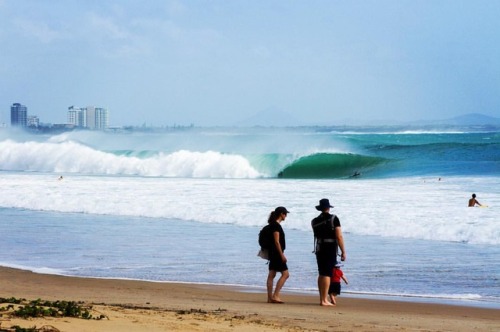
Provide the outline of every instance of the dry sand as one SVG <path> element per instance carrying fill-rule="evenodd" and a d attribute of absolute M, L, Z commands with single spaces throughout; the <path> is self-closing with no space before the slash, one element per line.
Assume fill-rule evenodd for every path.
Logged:
<path fill-rule="evenodd" d="M 106 331 L 110 332 L 121 331 L 328 331 L 500 331 L 500 310 L 470 307 L 352 298 L 340 296 L 336 307 L 319 307 L 318 296 L 287 294 L 286 285 L 281 295 L 286 304 L 267 304 L 265 293 L 250 293 L 236 287 L 214 286 L 187 284 L 67 277 L 39 274 L 8 268 L 0 268 L 0 297 L 50 300 L 83 301 L 93 307 L 93 316 L 106 315 L 106 320 L 87 320 L 75 318 L 47 318 L 25 319 L 13 318 L 4 314 L 0 319 L 0 331 L 9 331 L 12 326 L 44 328 L 48 331 Z"/>

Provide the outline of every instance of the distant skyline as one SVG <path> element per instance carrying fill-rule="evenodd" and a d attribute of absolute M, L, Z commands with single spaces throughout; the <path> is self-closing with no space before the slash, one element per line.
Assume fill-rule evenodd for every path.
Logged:
<path fill-rule="evenodd" d="M 307 125 L 367 124 L 394 123 L 451 118 L 471 113 L 479 113 L 494 117 L 500 117 L 500 1 L 425 0 L 309 1 L 197 1 L 123 0 L 89 1 L 0 0 L 0 123 L 10 123 L 10 106 L 14 103 L 26 104 L 29 115 L 37 115 L 42 122 L 66 123 L 68 107 L 98 105 L 109 110 L 110 126 L 139 125 L 143 124 L 159 126 L 186 125 L 204 126 L 241 124 L 250 119 L 268 120 L 272 126 L 281 119 Z"/>

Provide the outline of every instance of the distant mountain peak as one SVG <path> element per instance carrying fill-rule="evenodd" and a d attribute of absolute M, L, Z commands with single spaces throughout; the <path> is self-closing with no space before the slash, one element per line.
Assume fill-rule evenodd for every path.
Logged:
<path fill-rule="evenodd" d="M 497 118 L 478 113 L 470 113 L 452 118 L 448 120 L 443 120 L 450 124 L 457 125 L 500 125 L 500 118 Z"/>

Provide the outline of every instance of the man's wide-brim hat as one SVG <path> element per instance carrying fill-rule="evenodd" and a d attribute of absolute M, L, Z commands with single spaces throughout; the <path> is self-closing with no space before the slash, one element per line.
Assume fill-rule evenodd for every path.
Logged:
<path fill-rule="evenodd" d="M 330 203 L 328 199 L 324 198 L 319 201 L 319 205 L 316 206 L 316 209 L 320 211 L 322 211 L 328 208 L 333 208 L 333 207 Z"/>

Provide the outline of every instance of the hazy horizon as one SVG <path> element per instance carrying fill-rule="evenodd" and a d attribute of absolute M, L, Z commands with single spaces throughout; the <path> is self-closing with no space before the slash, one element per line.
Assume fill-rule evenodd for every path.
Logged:
<path fill-rule="evenodd" d="M 391 124 L 448 119 L 474 113 L 498 118 L 500 111 L 500 23 L 495 15 L 500 11 L 500 2 L 484 0 L 476 1 L 340 1 L 287 2 L 281 1 L 140 1 L 130 0 L 49 2 L 32 0 L 0 0 L 0 123 L 10 123 L 10 106 L 17 102 L 27 106 L 30 115 L 37 115 L 43 123 L 65 123 L 69 105 L 107 107 L 111 126 L 137 125 L 230 126 L 252 119 L 280 114 L 274 121 L 302 123 L 306 125 L 371 124 Z"/>

